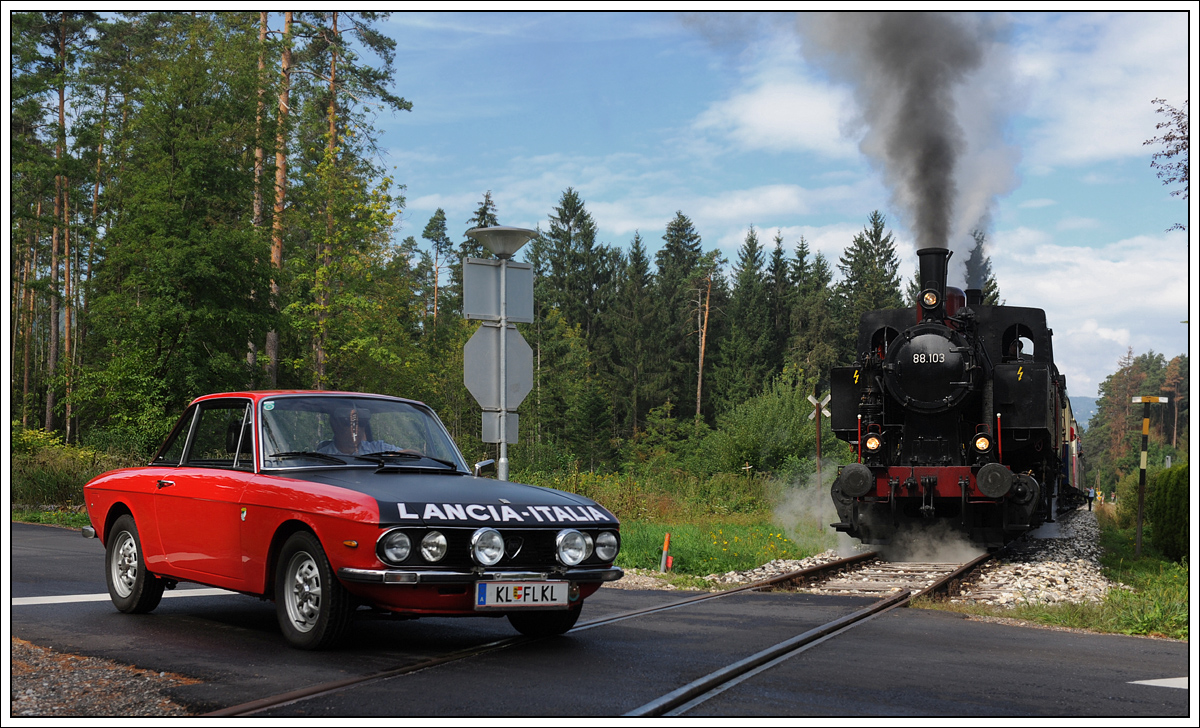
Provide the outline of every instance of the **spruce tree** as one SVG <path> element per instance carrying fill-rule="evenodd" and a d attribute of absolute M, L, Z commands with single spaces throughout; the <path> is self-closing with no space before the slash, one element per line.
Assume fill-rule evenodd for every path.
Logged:
<path fill-rule="evenodd" d="M 673 402 L 676 417 L 691 417 L 694 411 L 687 405 L 694 400 L 698 361 L 698 327 L 694 301 L 699 290 L 697 276 L 702 257 L 701 236 L 697 233 L 691 220 L 678 210 L 675 216 L 668 224 L 663 237 L 664 245 L 655 255 L 657 299 L 661 302 L 659 336 L 667 361 L 666 379 L 662 399 Z"/>
<path fill-rule="evenodd" d="M 432 267 L 432 277 L 433 293 L 431 310 L 435 327 L 438 319 L 439 291 L 441 273 L 452 257 L 453 243 L 447 233 L 445 211 L 439 207 L 431 217 L 422 233 L 422 237 L 430 242 L 430 260 Z"/>
<path fill-rule="evenodd" d="M 635 232 L 625 264 L 621 267 L 615 303 L 609 310 L 610 328 L 613 336 L 612 376 L 620 401 L 622 429 L 629 436 L 635 435 L 642 427 L 649 409 L 657 403 L 663 376 L 661 349 L 658 342 L 659 302 L 654 295 L 654 282 L 647 253 L 639 234 Z"/>
<path fill-rule="evenodd" d="M 477 228 L 494 227 L 499 225 L 496 212 L 496 206 L 492 198 L 490 189 L 485 194 L 474 214 L 467 220 L 462 242 L 459 244 L 458 256 L 451 256 L 448 266 L 450 273 L 450 282 L 446 289 L 447 311 L 456 315 L 461 315 L 461 309 L 463 274 L 463 260 L 468 257 L 489 259 L 494 258 L 493 254 L 481 243 L 474 238 L 465 235 L 466 231 Z"/>
<path fill-rule="evenodd" d="M 767 271 L 767 303 L 769 311 L 771 334 L 771 345 L 769 354 L 768 371 L 774 373 L 781 370 L 788 346 L 788 341 L 790 337 L 792 310 L 794 306 L 797 292 L 792 279 L 792 272 L 783 247 L 782 231 L 777 231 Z"/>
<path fill-rule="evenodd" d="M 999 296 L 998 284 L 992 270 L 990 258 L 985 252 L 986 235 L 981 231 L 976 229 L 971 233 L 975 242 L 965 263 L 967 287 L 983 289 L 983 305 L 1002 305 Z"/>
<path fill-rule="evenodd" d="M 721 343 L 720 363 L 712 374 L 716 396 L 721 403 L 719 410 L 728 410 L 759 392 L 770 372 L 770 358 L 773 330 L 768 303 L 768 288 L 764 273 L 766 258 L 755 229 L 751 226 L 738 253 L 738 258 L 733 271 L 733 288 L 731 292 L 728 312 L 729 332 Z"/>
<path fill-rule="evenodd" d="M 840 338 L 839 359 L 848 363 L 853 357 L 859 319 L 863 313 L 873 310 L 903 307 L 898 270 L 898 262 L 893 235 L 885 230 L 885 217 L 878 211 L 873 211 L 864 230 L 855 236 L 839 260 L 838 267 L 844 278 L 838 286 L 842 329 Z"/>

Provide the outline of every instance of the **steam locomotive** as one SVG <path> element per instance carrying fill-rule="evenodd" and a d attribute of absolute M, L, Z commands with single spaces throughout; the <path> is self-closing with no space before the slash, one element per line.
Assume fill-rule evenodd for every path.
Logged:
<path fill-rule="evenodd" d="M 857 338 L 857 357 L 853 366 L 834 368 L 831 373 L 831 425 L 836 436 L 852 445 L 857 461 L 841 467 L 830 491 L 840 521 L 831 526 L 865 543 L 888 544 L 904 530 L 920 524 L 938 524 L 963 533 L 975 545 L 994 549 L 1085 501 L 1079 485 L 1079 447 L 1065 380 L 1053 362 L 1052 333 L 1040 308 L 982 305 L 982 290 L 946 287 L 949 250 L 929 247 L 918 251 L 921 287 L 917 309 L 873 310 L 862 315 Z"/>

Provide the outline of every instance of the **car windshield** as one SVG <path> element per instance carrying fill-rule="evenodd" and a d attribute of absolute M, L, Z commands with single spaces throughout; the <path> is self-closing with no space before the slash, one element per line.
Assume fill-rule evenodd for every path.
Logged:
<path fill-rule="evenodd" d="M 390 466 L 467 471 L 464 461 L 439 420 L 425 407 L 401 401 L 377 398 L 332 395 L 275 396 L 260 403 L 264 466 L 269 468 L 380 464 L 385 458 Z"/>

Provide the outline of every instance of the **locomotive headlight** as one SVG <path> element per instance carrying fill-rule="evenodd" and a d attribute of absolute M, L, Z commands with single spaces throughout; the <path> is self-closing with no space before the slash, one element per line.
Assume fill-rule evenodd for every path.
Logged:
<path fill-rule="evenodd" d="M 932 308 L 938 304 L 939 300 L 937 292 L 932 290 L 926 290 L 921 297 L 922 304 L 926 307 Z"/>
<path fill-rule="evenodd" d="M 559 562 L 567 566 L 575 566 L 590 556 L 593 548 L 592 539 L 588 535 L 574 529 L 565 529 L 556 536 L 556 554 Z"/>
<path fill-rule="evenodd" d="M 481 528 L 472 535 L 471 542 L 471 551 L 473 559 L 482 566 L 491 566 L 497 563 L 504 555 L 504 542 L 502 536 L 497 530 L 490 528 Z"/>
<path fill-rule="evenodd" d="M 991 447 L 991 443 L 990 438 L 985 435 L 978 435 L 973 442 L 974 448 L 980 453 L 985 453 L 989 451 Z"/>
<path fill-rule="evenodd" d="M 879 450 L 882 444 L 881 437 L 874 435 L 866 437 L 865 444 L 866 448 L 871 452 L 875 452 Z"/>
<path fill-rule="evenodd" d="M 406 560 L 411 552 L 412 544 L 408 535 L 399 530 L 393 530 L 386 533 L 379 539 L 377 553 L 383 561 L 393 564 L 398 564 Z"/>
<path fill-rule="evenodd" d="M 422 556 L 426 561 L 433 562 L 439 561 L 447 552 L 447 541 L 445 536 L 441 533 L 437 531 L 431 531 L 422 539 L 421 546 L 421 552 Z"/>

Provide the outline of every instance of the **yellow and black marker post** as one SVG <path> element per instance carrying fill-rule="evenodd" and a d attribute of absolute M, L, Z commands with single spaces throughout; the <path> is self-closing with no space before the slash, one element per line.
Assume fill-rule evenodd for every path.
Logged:
<path fill-rule="evenodd" d="M 1143 413 L 1138 500 L 1135 557 L 1141 557 L 1144 504 L 1146 481 L 1147 457 L 1149 425 L 1149 408 L 1152 403 L 1168 403 L 1169 398 L 1161 396 L 1140 396 L 1131 398 L 1133 403 L 1144 403 Z"/>

